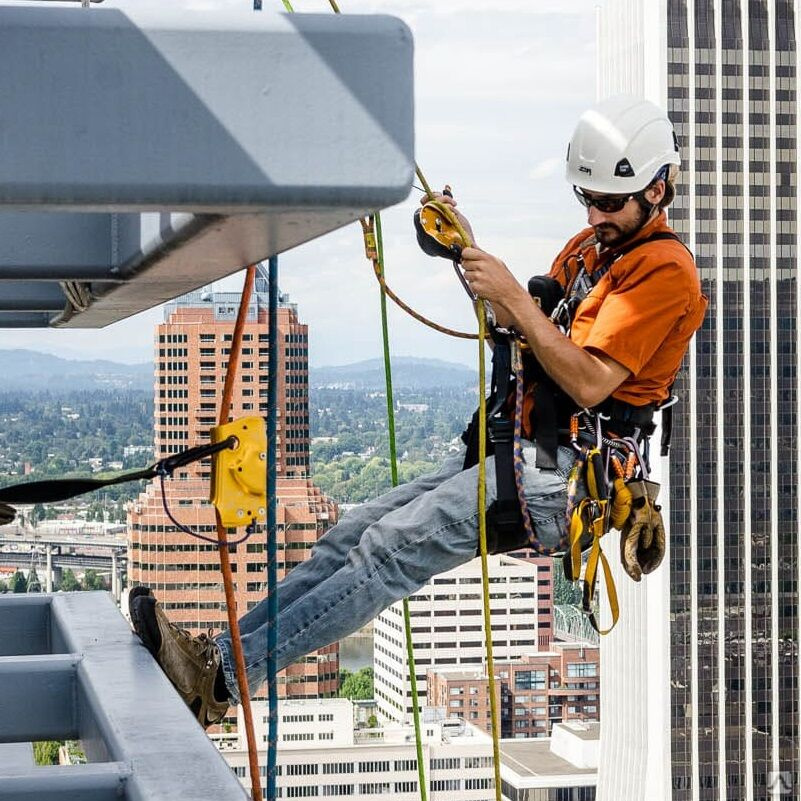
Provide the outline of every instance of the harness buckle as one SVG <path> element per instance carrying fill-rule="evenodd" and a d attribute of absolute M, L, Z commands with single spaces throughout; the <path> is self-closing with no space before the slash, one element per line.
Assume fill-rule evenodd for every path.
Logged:
<path fill-rule="evenodd" d="M 505 417 L 501 416 L 490 418 L 488 426 L 489 439 L 495 445 L 512 443 L 514 434 L 514 425 L 512 421 Z"/>

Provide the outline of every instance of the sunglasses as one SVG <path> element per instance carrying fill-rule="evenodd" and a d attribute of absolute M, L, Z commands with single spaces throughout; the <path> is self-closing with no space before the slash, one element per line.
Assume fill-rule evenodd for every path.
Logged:
<path fill-rule="evenodd" d="M 602 213 L 615 213 L 621 211 L 629 200 L 637 196 L 632 194 L 625 195 L 613 195 L 615 194 L 591 196 L 585 193 L 581 188 L 574 186 L 574 193 L 581 204 L 586 208 L 595 207 Z"/>

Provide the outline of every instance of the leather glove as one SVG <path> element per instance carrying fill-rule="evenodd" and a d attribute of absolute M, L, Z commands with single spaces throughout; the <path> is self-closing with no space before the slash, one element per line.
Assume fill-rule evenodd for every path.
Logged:
<path fill-rule="evenodd" d="M 5 525 L 11 523 L 14 519 L 17 511 L 11 506 L 4 503 L 0 502 L 0 525 Z"/>
<path fill-rule="evenodd" d="M 621 560 L 625 571 L 635 581 L 640 581 L 643 574 L 651 573 L 658 567 L 664 557 L 666 535 L 660 508 L 656 503 L 660 487 L 656 482 L 644 480 L 631 481 L 626 485 L 631 492 L 632 500 L 631 513 L 621 529 Z"/>
<path fill-rule="evenodd" d="M 622 478 L 616 478 L 614 481 L 614 490 L 612 503 L 610 511 L 610 522 L 612 527 L 616 529 L 621 530 L 631 515 L 632 503 L 632 496 L 631 491 Z"/>

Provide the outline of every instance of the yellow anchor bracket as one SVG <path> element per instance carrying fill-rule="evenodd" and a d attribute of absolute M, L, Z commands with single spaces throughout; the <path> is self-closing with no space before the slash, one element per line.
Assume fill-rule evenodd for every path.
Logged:
<path fill-rule="evenodd" d="M 243 418 L 212 428 L 210 434 L 212 444 L 234 437 L 237 441 L 233 448 L 222 450 L 213 457 L 212 467 L 210 501 L 217 508 L 223 525 L 227 527 L 237 527 L 251 524 L 254 520 L 258 523 L 266 523 L 267 491 L 266 462 L 267 439 L 264 419 L 255 416 Z"/>

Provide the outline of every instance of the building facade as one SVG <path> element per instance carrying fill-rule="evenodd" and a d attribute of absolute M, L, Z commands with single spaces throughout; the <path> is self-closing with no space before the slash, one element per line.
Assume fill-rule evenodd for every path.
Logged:
<path fill-rule="evenodd" d="M 669 548 L 668 631 L 670 672 L 652 675 L 660 700 L 668 685 L 665 735 L 651 729 L 651 749 L 666 753 L 649 798 L 695 801 L 799 797 L 799 717 L 798 346 L 798 109 L 797 92 L 799 4 L 788 0 L 609 0 L 600 15 L 599 94 L 638 91 L 668 109 L 682 148 L 683 165 L 670 220 L 695 255 L 710 307 L 675 387 L 682 403 L 675 415 L 670 463 L 663 466 L 663 485 L 669 484 Z M 604 685 L 604 703 L 621 696 Z"/>
<path fill-rule="evenodd" d="M 418 695 L 422 706 L 426 704 L 426 683 L 428 670 L 437 667 L 481 668 L 485 664 L 486 652 L 483 630 L 483 601 L 480 560 L 473 560 L 432 579 L 409 599 Z M 504 555 L 489 557 L 490 606 L 492 620 L 493 654 L 495 660 L 511 660 L 539 650 L 537 631 L 538 583 L 541 571 L 536 565 Z M 413 712 L 408 660 L 405 638 L 402 602 L 396 602 L 375 618 L 374 630 L 374 688 L 378 712 L 387 719 L 403 720 Z"/>
<path fill-rule="evenodd" d="M 416 743 L 413 727 L 392 723 L 378 728 L 355 728 L 353 704 L 345 699 L 327 699 L 318 701 L 289 701 L 280 703 L 278 708 L 280 737 L 277 755 L 277 781 L 279 798 L 313 797 L 325 801 L 345 796 L 357 799 L 393 798 L 397 801 L 417 801 L 420 797 Z M 426 722 L 422 724 L 421 738 L 428 797 L 434 801 L 495 801 L 491 739 L 481 731 L 460 721 Z M 219 749 L 245 786 L 249 787 L 247 748 L 242 725 L 238 735 L 212 735 Z M 257 742 L 266 743 L 266 707 L 262 702 L 253 706 Z M 261 752 L 259 761 L 263 777 L 267 752 Z"/>
<path fill-rule="evenodd" d="M 548 650 L 525 656 L 517 660 L 494 662 L 496 698 L 500 716 L 502 738 L 517 739 L 551 736 L 554 726 L 565 721 L 598 721 L 600 713 L 600 672 L 598 647 L 587 644 L 554 642 Z M 482 669 L 470 671 L 458 668 L 437 668 L 429 670 L 427 678 L 427 701 L 430 705 L 446 709 L 448 714 L 457 716 L 491 733 L 489 686 L 486 671 Z"/>
<path fill-rule="evenodd" d="M 227 628 L 226 608 L 216 544 L 199 540 L 178 529 L 174 521 L 216 541 L 215 510 L 208 500 L 211 465 L 208 459 L 179 470 L 163 485 L 157 480 L 148 485 L 129 509 L 129 583 L 152 587 L 173 622 L 196 633 Z M 209 430 L 217 423 L 239 294 L 197 290 L 166 305 L 164 322 L 155 331 L 155 451 L 157 459 L 209 441 Z M 277 533 L 279 578 L 310 555 L 311 546 L 336 521 L 337 507 L 309 480 L 308 328 L 298 320 L 297 309 L 284 299 L 278 310 L 277 435 Z M 267 414 L 268 353 L 272 345 L 268 322 L 268 288 L 266 275 L 260 267 L 243 334 L 243 346 L 230 409 L 232 418 Z M 338 645 L 332 645 L 297 662 L 279 676 L 279 692 L 282 697 L 313 697 L 331 695 L 338 690 Z M 238 612 L 242 614 L 265 597 L 267 563 L 264 532 L 259 532 L 244 543 L 230 548 Z M 165 513 L 165 501 L 174 522 Z"/>

